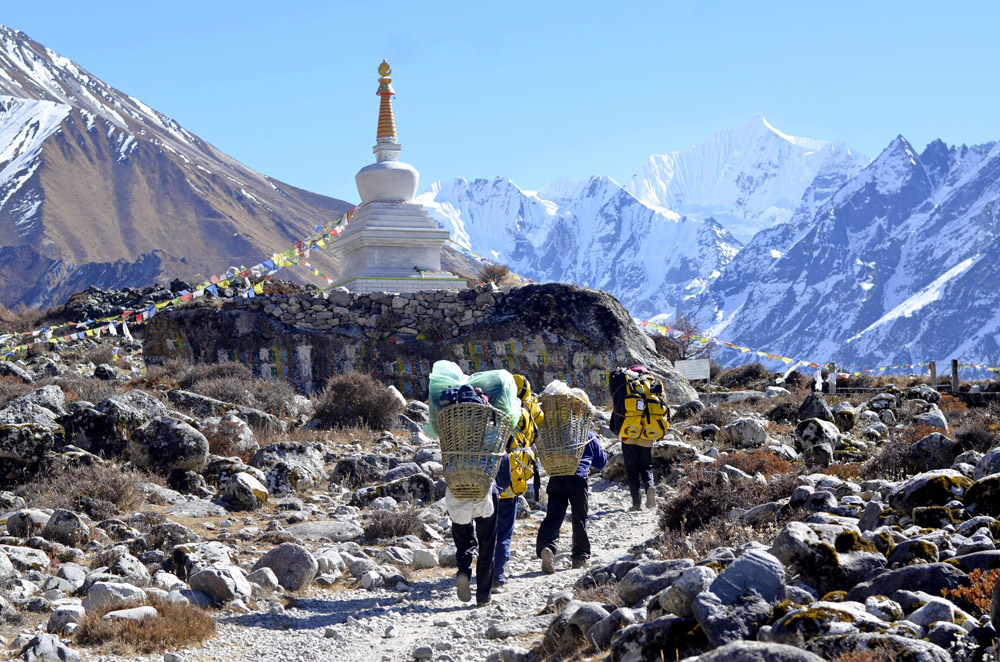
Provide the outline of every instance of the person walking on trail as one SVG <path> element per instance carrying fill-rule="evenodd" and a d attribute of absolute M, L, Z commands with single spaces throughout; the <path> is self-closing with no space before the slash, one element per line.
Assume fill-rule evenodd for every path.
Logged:
<path fill-rule="evenodd" d="M 565 518 L 567 507 L 571 507 L 572 529 L 571 559 L 573 568 L 585 568 L 591 555 L 591 548 L 587 530 L 589 491 L 587 476 L 591 469 L 600 470 L 607 464 L 607 457 L 598 436 L 591 431 L 575 474 L 570 476 L 550 476 L 547 488 L 548 502 L 546 515 L 539 528 L 536 543 L 536 554 L 541 560 L 541 569 L 545 574 L 555 573 L 554 557 L 556 553 L 560 527 Z"/>
<path fill-rule="evenodd" d="M 512 483 L 508 456 L 504 454 L 490 494 L 481 500 L 457 499 L 451 495 L 450 490 L 446 492 L 446 501 L 452 522 L 452 534 L 456 549 L 456 559 L 458 570 L 456 576 L 456 591 L 460 601 L 468 603 L 471 599 L 472 558 L 478 545 L 478 556 L 476 560 L 476 603 L 478 608 L 490 603 L 494 578 L 494 566 L 497 541 L 498 497 Z"/>
<path fill-rule="evenodd" d="M 621 436 L 621 447 L 626 475 L 632 502 L 630 511 L 635 512 L 642 510 L 642 500 L 644 495 L 646 508 L 652 510 L 656 505 L 656 499 L 652 461 L 652 452 L 653 440 L 645 438 L 632 438 Z M 650 371 L 644 366 L 639 365 L 630 367 L 629 371 L 643 375 L 651 375 Z"/>
<path fill-rule="evenodd" d="M 530 383 L 526 377 L 515 373 L 514 380 L 518 388 L 518 397 L 521 402 L 521 416 L 507 446 L 511 477 L 511 485 L 501 493 L 498 500 L 497 541 L 494 563 L 495 580 L 492 589 L 493 594 L 502 593 L 505 589 L 506 579 L 504 575 L 510 556 L 510 548 L 517 515 L 519 496 L 527 492 L 528 482 L 533 476 L 537 482 L 538 477 L 535 467 L 535 455 L 532 447 L 537 433 L 537 426 L 544 416 L 537 398 L 532 392 Z"/>

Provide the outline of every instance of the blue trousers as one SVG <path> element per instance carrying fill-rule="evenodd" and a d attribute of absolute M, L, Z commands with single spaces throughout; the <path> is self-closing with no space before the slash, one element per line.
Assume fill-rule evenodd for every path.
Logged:
<path fill-rule="evenodd" d="M 510 547 L 517 513 L 518 497 L 498 499 L 497 524 L 497 542 L 494 561 L 495 581 L 500 584 L 504 584 L 506 580 L 504 576 L 505 569 L 510 557 Z"/>

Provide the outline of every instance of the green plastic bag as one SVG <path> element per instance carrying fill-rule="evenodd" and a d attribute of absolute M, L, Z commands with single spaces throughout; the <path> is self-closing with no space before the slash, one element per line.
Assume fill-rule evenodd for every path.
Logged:
<path fill-rule="evenodd" d="M 521 404 L 517 394 L 517 387 L 512 374 L 505 370 L 494 370 L 475 373 L 470 376 L 465 375 L 456 363 L 440 359 L 434 363 L 429 379 L 428 389 L 429 421 L 423 428 L 426 434 L 433 438 L 439 437 L 433 425 L 441 408 L 440 403 L 441 393 L 448 388 L 467 384 L 482 389 L 489 399 L 491 405 L 507 415 L 514 427 L 520 419 Z"/>

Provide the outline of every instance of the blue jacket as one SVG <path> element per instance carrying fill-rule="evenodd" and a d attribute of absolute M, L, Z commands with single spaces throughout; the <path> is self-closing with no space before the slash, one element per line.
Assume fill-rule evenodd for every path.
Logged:
<path fill-rule="evenodd" d="M 607 456 L 603 448 L 600 443 L 599 438 L 594 432 L 590 432 L 588 438 L 588 443 L 585 447 L 575 475 L 586 478 L 591 468 L 598 470 L 603 469 L 607 462 Z"/>

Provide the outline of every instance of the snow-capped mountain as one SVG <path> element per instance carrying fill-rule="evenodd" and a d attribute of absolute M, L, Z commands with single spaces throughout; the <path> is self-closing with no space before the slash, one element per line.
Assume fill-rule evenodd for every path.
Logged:
<path fill-rule="evenodd" d="M 859 154 L 841 141 L 833 143 L 789 136 L 772 127 L 762 116 L 756 115 L 741 126 L 716 132 L 701 144 L 676 152 L 652 156 L 634 175 L 626 188 L 649 206 L 664 208 L 693 219 L 714 218 L 742 242 L 747 242 L 758 231 L 779 223 L 811 219 L 817 208 L 827 201 L 836 189 L 870 162 L 869 158 Z"/>
<path fill-rule="evenodd" d="M 351 206 L 347 203 L 296 189 L 251 170 L 184 129 L 180 124 L 101 81 L 77 64 L 34 41 L 22 32 L 0 27 L 0 303 L 38 305 L 61 303 L 68 295 L 91 284 L 114 287 L 149 284 L 153 278 L 202 278 L 233 265 L 250 264 L 312 232 L 314 227 Z"/>
<path fill-rule="evenodd" d="M 537 192 L 520 190 L 510 179 L 439 182 L 417 198 L 456 241 L 492 259 L 507 264 L 517 273 L 536 280 L 569 282 L 610 291 L 628 304 L 635 315 L 672 309 L 678 300 L 702 292 L 741 246 L 726 230 L 713 221 L 684 218 L 672 212 L 650 208 L 608 177 L 595 177 L 582 184 L 559 181 Z"/>
<path fill-rule="evenodd" d="M 997 363 L 1000 359 L 1000 271 L 995 258 L 1000 252 L 1000 145 L 993 143 L 972 147 L 948 147 L 936 140 L 919 155 L 902 136 L 896 138 L 874 162 L 840 188 L 819 210 L 811 226 L 760 233 L 688 312 L 696 321 L 721 337 L 750 346 L 768 347 L 794 357 L 860 367 L 871 367 L 957 358 L 968 362 Z M 771 238 L 777 246 L 768 260 L 765 241 Z"/>

